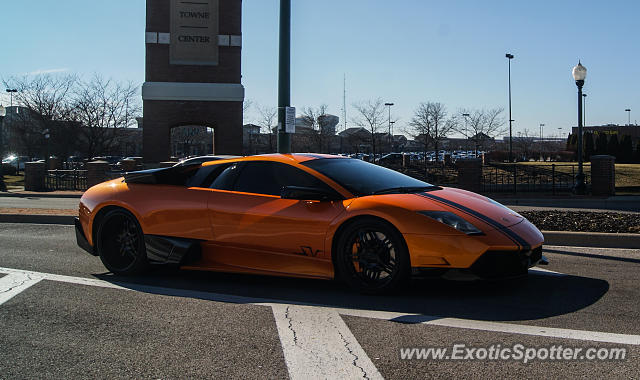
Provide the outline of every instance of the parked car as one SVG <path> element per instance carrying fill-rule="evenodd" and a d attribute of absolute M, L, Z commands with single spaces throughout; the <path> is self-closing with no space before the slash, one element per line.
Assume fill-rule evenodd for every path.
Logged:
<path fill-rule="evenodd" d="M 337 156 L 306 154 L 274 154 L 245 157 L 127 173 L 121 178 L 99 184 L 86 191 L 80 200 L 79 215 L 75 223 L 78 246 L 99 257 L 108 270 L 121 276 L 144 272 L 151 265 L 178 265 L 184 269 L 237 272 L 323 279 L 340 279 L 359 291 L 378 293 L 394 289 L 415 274 L 434 275 L 462 273 L 471 278 L 494 279 L 527 275 L 528 268 L 546 262 L 542 255 L 543 236 L 537 228 L 517 213 L 486 197 L 459 189 L 435 186 L 386 168 L 359 160 Z"/>
<path fill-rule="evenodd" d="M 24 171 L 25 163 L 31 161 L 29 156 L 20 156 L 10 155 L 2 160 L 3 173 L 9 175 L 15 175 L 20 171 Z"/>

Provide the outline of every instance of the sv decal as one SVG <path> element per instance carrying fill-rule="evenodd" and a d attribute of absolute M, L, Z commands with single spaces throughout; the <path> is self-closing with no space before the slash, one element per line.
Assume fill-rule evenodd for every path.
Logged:
<path fill-rule="evenodd" d="M 311 257 L 316 257 L 323 251 L 319 250 L 315 250 L 315 252 L 311 247 L 307 246 L 302 246 L 300 247 L 301 251 L 299 252 L 294 252 L 295 254 L 300 255 Z"/>

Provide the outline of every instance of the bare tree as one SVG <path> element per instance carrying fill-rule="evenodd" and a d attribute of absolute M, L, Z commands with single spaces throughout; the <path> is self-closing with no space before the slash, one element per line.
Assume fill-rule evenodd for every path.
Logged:
<path fill-rule="evenodd" d="M 253 109 L 254 104 L 253 100 L 249 99 L 245 99 L 243 102 L 243 124 L 249 123 L 252 121 L 251 120 L 248 116 L 248 112 L 252 107 Z"/>
<path fill-rule="evenodd" d="M 192 154 L 202 154 L 205 149 L 207 149 L 207 145 L 211 140 L 211 136 L 208 128 L 204 126 L 199 126 L 192 125 L 188 126 L 183 126 L 172 128 L 170 133 L 172 146 L 171 153 L 173 155 L 186 157 Z"/>
<path fill-rule="evenodd" d="M 249 99 L 245 99 L 243 102 L 243 114 L 247 112 L 253 105 L 253 100 Z"/>
<path fill-rule="evenodd" d="M 384 103 L 380 97 L 376 99 L 374 99 L 353 104 L 353 106 L 357 112 L 357 116 L 351 121 L 357 125 L 365 127 L 370 131 L 371 135 L 372 151 L 375 160 L 376 146 L 376 133 L 389 121 L 385 118 Z"/>
<path fill-rule="evenodd" d="M 415 141 L 419 142 L 422 148 L 425 168 L 426 166 L 428 148 L 433 145 L 432 136 L 433 132 L 433 128 L 431 120 L 428 110 L 425 104 L 421 102 L 416 109 L 413 116 L 408 125 L 409 129 L 408 134 L 413 137 Z"/>
<path fill-rule="evenodd" d="M 276 107 L 262 106 L 258 104 L 256 106 L 260 115 L 259 126 L 269 134 L 269 148 L 270 152 L 274 152 L 273 135 L 273 130 L 276 125 L 278 111 Z"/>
<path fill-rule="evenodd" d="M 414 116 L 409 123 L 414 136 L 421 143 L 426 158 L 426 151 L 431 144 L 434 148 L 436 161 L 438 160 L 438 149 L 439 143 L 445 139 L 457 126 L 457 119 L 454 117 L 447 118 L 448 114 L 444 104 L 437 102 L 428 102 L 426 103 L 420 103 L 414 112 Z"/>
<path fill-rule="evenodd" d="M 475 110 L 469 113 L 468 123 L 466 125 L 466 130 L 461 129 L 459 124 L 457 130 L 461 133 L 468 135 L 468 139 L 474 144 L 476 153 L 477 156 L 479 150 L 487 143 L 487 140 L 492 139 L 506 132 L 506 130 L 503 126 L 505 122 L 502 116 L 503 108 L 495 108 L 489 109 Z"/>
<path fill-rule="evenodd" d="M 522 132 L 518 132 L 517 137 L 514 141 L 516 150 L 520 155 L 523 160 L 527 160 L 534 155 L 534 146 L 535 138 L 533 133 L 530 130 L 526 129 Z"/>
<path fill-rule="evenodd" d="M 68 137 L 74 135 L 68 130 L 73 127 L 72 121 L 72 101 L 71 97 L 73 89 L 77 82 L 77 78 L 73 75 L 61 75 L 43 74 L 34 76 L 14 77 L 3 80 L 4 87 L 18 89 L 14 96 L 16 103 L 23 108 L 16 114 L 12 116 L 12 133 L 16 138 L 17 142 L 22 146 L 23 152 L 31 156 L 53 153 L 64 157 L 75 149 L 75 140 Z"/>
<path fill-rule="evenodd" d="M 75 90 L 73 105 L 73 118 L 82 126 L 79 130 L 84 148 L 84 152 L 88 158 L 108 151 L 113 148 L 121 129 L 126 128 L 130 122 L 141 110 L 139 105 L 136 101 L 138 94 L 138 87 L 130 83 L 121 83 L 110 80 L 106 80 L 96 74 L 90 81 L 79 81 Z"/>
<path fill-rule="evenodd" d="M 321 127 L 321 122 L 322 118 L 326 116 L 328 107 L 325 103 L 316 108 L 310 107 L 304 107 L 302 111 L 302 118 L 307 126 L 311 128 L 311 133 L 307 133 L 311 136 L 308 136 L 311 141 L 313 145 L 317 147 L 317 152 L 323 153 L 323 138 L 324 132 Z"/>

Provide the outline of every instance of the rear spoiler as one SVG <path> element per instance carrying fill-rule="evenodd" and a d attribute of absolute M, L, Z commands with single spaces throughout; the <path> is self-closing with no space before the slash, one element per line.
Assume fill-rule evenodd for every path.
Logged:
<path fill-rule="evenodd" d="M 195 170 L 200 167 L 200 164 L 193 164 L 195 165 L 180 166 L 143 170 L 139 171 L 127 172 L 124 175 L 124 182 L 131 184 L 153 184 L 174 185 L 183 186 L 187 178 L 191 176 Z"/>

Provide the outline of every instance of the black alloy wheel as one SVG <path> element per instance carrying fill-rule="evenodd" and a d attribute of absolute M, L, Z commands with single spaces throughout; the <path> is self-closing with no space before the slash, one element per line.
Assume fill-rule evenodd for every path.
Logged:
<path fill-rule="evenodd" d="M 386 223 L 375 219 L 362 219 L 348 226 L 339 239 L 337 247 L 336 265 L 341 278 L 354 289 L 366 293 L 385 293 L 394 289 L 409 278 L 410 270 L 409 256 L 403 238 L 395 229 Z"/>
<path fill-rule="evenodd" d="M 115 274 L 128 275 L 140 273 L 147 269 L 148 265 L 144 240 L 144 236 L 139 224 L 134 216 L 130 213 L 122 209 L 117 209 L 108 212 L 102 219 L 99 228 L 97 236 L 97 244 L 99 255 L 105 267 Z"/>

